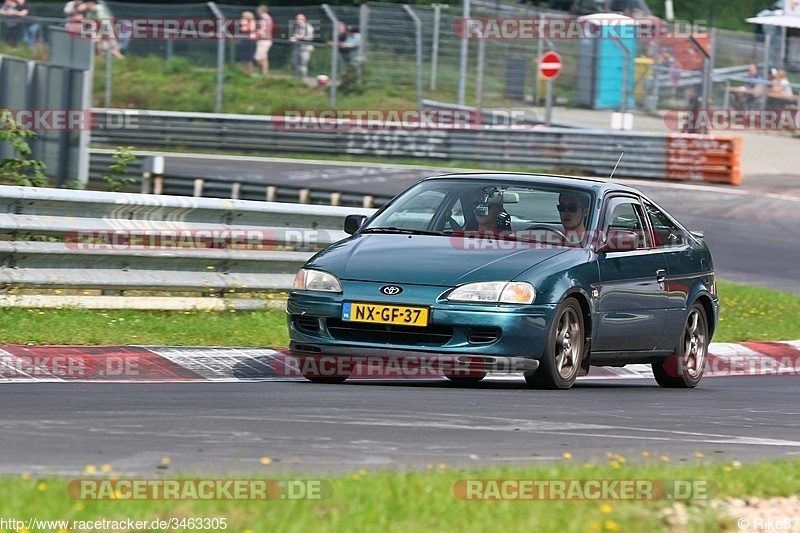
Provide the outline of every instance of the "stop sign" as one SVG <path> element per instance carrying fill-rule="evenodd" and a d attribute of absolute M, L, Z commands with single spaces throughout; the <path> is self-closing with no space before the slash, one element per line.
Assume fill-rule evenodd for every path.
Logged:
<path fill-rule="evenodd" d="M 561 72 L 562 64 L 561 56 L 558 53 L 551 51 L 545 53 L 540 57 L 539 64 L 539 70 L 541 77 L 546 80 L 551 80 L 557 78 Z"/>

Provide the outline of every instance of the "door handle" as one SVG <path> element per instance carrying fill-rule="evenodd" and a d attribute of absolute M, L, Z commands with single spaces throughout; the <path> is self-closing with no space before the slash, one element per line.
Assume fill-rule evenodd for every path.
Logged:
<path fill-rule="evenodd" d="M 666 277 L 666 272 L 664 269 L 660 269 L 656 271 L 656 278 L 657 282 L 661 283 L 665 281 Z"/>

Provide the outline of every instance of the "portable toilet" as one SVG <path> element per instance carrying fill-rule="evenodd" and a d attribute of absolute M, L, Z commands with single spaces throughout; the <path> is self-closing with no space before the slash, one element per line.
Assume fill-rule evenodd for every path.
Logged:
<path fill-rule="evenodd" d="M 578 52 L 578 89 L 577 102 L 579 106 L 595 109 L 617 109 L 622 108 L 623 94 L 627 94 L 627 108 L 634 108 L 635 65 L 638 37 L 638 27 L 636 19 L 613 13 L 599 13 L 578 18 L 584 29 L 584 34 L 579 43 Z M 626 78 L 627 91 L 622 85 Z"/>

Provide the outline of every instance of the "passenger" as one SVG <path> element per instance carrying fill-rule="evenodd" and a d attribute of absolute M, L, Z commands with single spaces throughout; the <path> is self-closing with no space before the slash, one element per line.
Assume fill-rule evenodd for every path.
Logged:
<path fill-rule="evenodd" d="M 559 212 L 561 223 L 564 228 L 564 232 L 567 238 L 567 243 L 572 244 L 577 244 L 583 241 L 586 230 L 586 223 L 588 218 L 589 206 L 589 199 L 582 195 L 578 195 L 567 193 L 563 193 L 559 195 L 559 202 L 556 207 Z"/>

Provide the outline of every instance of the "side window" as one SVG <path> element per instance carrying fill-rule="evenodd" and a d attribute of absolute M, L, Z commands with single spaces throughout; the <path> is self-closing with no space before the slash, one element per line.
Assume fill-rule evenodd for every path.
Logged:
<path fill-rule="evenodd" d="M 636 249 L 643 249 L 649 247 L 647 235 L 647 229 L 640 207 L 636 201 L 625 199 L 613 200 L 609 206 L 611 213 L 607 218 L 608 227 L 607 238 L 611 240 L 613 236 L 617 231 L 622 232 L 634 232 L 636 236 Z"/>
<path fill-rule="evenodd" d="M 655 246 L 662 247 L 668 247 L 681 246 L 687 243 L 687 237 L 664 213 L 650 203 L 645 202 L 645 208 L 654 232 Z"/>
<path fill-rule="evenodd" d="M 434 190 L 430 190 L 409 198 L 392 213 L 381 225 L 394 226 L 405 229 L 412 229 L 423 230 L 427 229 L 433 217 L 445 196 L 444 192 Z"/>

